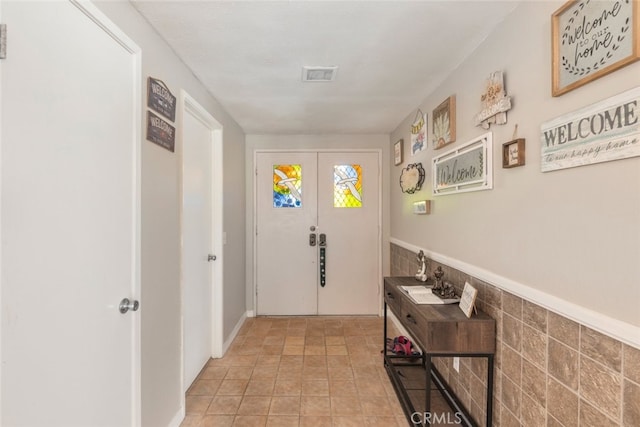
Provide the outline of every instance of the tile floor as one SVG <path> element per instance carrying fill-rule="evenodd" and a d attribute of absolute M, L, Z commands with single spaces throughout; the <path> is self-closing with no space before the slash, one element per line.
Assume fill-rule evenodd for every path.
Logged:
<path fill-rule="evenodd" d="M 408 425 L 383 366 L 381 354 L 383 319 L 375 317 L 261 317 L 247 319 L 227 353 L 222 359 L 211 359 L 187 392 L 186 401 L 186 417 L 180 427 L 256 426 L 267 427 L 323 427 L 356 426 L 404 427 Z M 388 334 L 394 336 L 394 330 Z"/>

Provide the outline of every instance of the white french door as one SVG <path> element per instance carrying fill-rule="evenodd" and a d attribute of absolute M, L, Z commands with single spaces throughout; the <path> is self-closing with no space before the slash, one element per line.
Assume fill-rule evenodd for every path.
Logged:
<path fill-rule="evenodd" d="M 379 152 L 257 152 L 256 157 L 256 309 L 258 315 L 285 315 L 378 314 L 380 305 L 380 179 Z"/>
<path fill-rule="evenodd" d="M 1 373 L 1 426 L 134 426 L 140 424 L 140 316 L 144 309 L 144 300 L 136 312 L 133 302 L 140 297 L 140 91 L 141 83 L 139 49 L 91 4 L 83 2 L 0 2 L 1 21 L 7 24 L 9 39 L 7 59 L 0 60 L 1 180 Z M 126 297 L 131 303 L 120 305 Z"/>

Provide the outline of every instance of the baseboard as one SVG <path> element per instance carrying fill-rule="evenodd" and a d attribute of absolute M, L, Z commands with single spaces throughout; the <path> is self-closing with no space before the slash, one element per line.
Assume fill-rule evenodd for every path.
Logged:
<path fill-rule="evenodd" d="M 247 310 L 246 316 L 247 318 L 251 318 L 255 317 L 255 312 L 253 310 L 249 310 L 248 312 Z"/>
<path fill-rule="evenodd" d="M 181 424 L 184 419 L 186 414 L 185 408 L 186 407 L 182 406 L 173 418 L 168 425 L 168 427 L 180 427 Z"/>
<path fill-rule="evenodd" d="M 416 253 L 422 250 L 427 257 L 468 274 L 492 285 L 522 298 L 567 318 L 611 337 L 636 348 L 640 349 L 640 327 L 635 326 L 549 294 L 486 270 L 482 268 L 411 244 L 394 238 L 389 238 L 390 243 L 394 244 Z"/>
<path fill-rule="evenodd" d="M 241 317 L 236 324 L 234 328 L 227 339 L 223 342 L 222 355 L 224 356 L 231 345 L 233 341 L 236 337 L 241 328 L 245 321 L 249 317 L 249 311 L 246 311 Z"/>

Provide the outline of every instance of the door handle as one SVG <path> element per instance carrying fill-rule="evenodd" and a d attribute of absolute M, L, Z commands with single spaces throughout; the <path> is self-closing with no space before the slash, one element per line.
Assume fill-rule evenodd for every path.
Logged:
<path fill-rule="evenodd" d="M 208 262 L 213 261 L 214 261 L 218 258 L 217 257 L 216 255 L 209 254 L 207 260 Z"/>
<path fill-rule="evenodd" d="M 320 259 L 319 263 L 320 273 L 320 284 L 322 288 L 326 286 L 326 254 L 327 256 L 326 249 L 327 251 L 326 245 L 327 243 L 326 238 L 326 234 L 322 233 L 319 236 L 319 242 L 318 244 L 320 248 Z"/>
<path fill-rule="evenodd" d="M 123 314 L 127 313 L 129 310 L 136 311 L 139 309 L 139 301 L 135 300 L 131 301 L 127 298 L 125 298 L 120 302 L 119 307 L 119 311 Z"/>

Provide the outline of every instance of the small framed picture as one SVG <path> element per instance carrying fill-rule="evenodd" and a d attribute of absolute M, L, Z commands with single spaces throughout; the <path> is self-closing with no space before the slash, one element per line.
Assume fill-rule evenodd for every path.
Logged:
<path fill-rule="evenodd" d="M 394 165 L 397 165 L 396 166 L 401 164 L 403 160 L 403 139 L 399 139 L 394 145 Z"/>
<path fill-rule="evenodd" d="M 513 140 L 503 144 L 503 157 L 502 168 L 510 168 L 519 166 L 523 166 L 525 163 L 525 139 L 521 138 L 519 139 Z"/>

